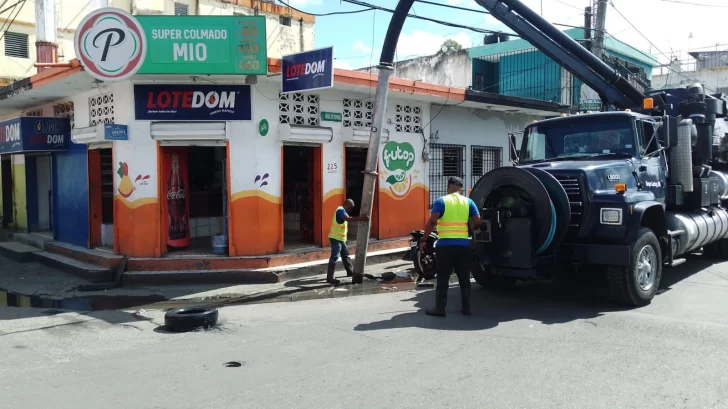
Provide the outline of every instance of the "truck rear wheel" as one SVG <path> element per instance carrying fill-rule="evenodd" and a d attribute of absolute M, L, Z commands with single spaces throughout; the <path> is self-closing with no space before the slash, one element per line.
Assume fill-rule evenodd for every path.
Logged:
<path fill-rule="evenodd" d="M 499 276 L 491 273 L 490 266 L 484 266 L 479 262 L 473 261 L 471 268 L 471 274 L 477 283 L 484 288 L 505 290 L 513 288 L 518 280 L 514 277 Z"/>
<path fill-rule="evenodd" d="M 626 304 L 636 306 L 648 305 L 657 293 L 660 284 L 662 269 L 662 257 L 659 243 L 655 234 L 649 228 L 641 228 L 636 241 L 632 245 L 630 255 L 631 259 L 629 267 L 609 267 L 607 271 L 607 278 L 610 291 L 617 301 Z"/>

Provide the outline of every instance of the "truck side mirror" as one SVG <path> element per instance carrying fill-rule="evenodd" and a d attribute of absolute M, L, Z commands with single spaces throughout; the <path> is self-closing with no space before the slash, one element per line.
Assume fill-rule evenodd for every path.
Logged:
<path fill-rule="evenodd" d="M 509 147 L 510 161 L 514 163 L 518 162 L 519 158 L 518 157 L 518 152 L 516 138 L 515 134 L 511 133 L 508 134 Z"/>
<path fill-rule="evenodd" d="M 678 145 L 678 122 L 676 117 L 663 116 L 658 132 L 658 136 L 660 143 L 662 147 L 667 148 L 674 147 Z"/>

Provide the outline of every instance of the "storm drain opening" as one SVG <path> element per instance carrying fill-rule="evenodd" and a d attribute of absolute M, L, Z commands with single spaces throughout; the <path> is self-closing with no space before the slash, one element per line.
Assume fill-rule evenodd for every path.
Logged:
<path fill-rule="evenodd" d="M 242 367 L 243 365 L 243 363 L 239 361 L 230 361 L 225 363 L 224 362 L 223 366 L 229 368 L 233 368 Z"/>

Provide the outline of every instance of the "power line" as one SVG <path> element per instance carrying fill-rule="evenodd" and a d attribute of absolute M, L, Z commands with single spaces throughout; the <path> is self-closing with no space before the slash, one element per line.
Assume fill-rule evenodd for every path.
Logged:
<path fill-rule="evenodd" d="M 371 11 L 375 8 L 369 8 L 357 10 L 325 13 L 314 13 L 303 11 L 291 6 L 286 2 L 282 0 L 276 0 L 280 3 L 291 9 L 301 13 L 318 17 L 323 17 L 327 16 L 340 15 L 353 14 Z"/>
<path fill-rule="evenodd" d="M 728 8 L 728 6 L 724 5 L 710 4 L 694 3 L 685 1 L 675 0 L 660 0 L 660 1 L 668 3 L 672 3 L 685 5 L 694 6 L 706 7 L 721 8 Z"/>
<path fill-rule="evenodd" d="M 6 32 L 12 25 L 22 9 L 25 4 L 25 0 L 20 0 L 12 6 L 8 7 L 6 10 L 12 7 L 17 7 L 17 10 L 15 14 L 12 18 L 8 20 L 3 23 L 2 27 L 0 27 L 0 41 L 4 38 Z M 12 10 L 9 14 L 12 15 Z"/>
<path fill-rule="evenodd" d="M 640 31 L 630 20 L 626 18 L 622 12 L 617 9 L 612 0 L 610 0 L 610 4 L 619 15 L 639 34 L 654 48 L 663 56 L 669 60 L 670 58 L 663 52 Z M 689 76 L 683 71 L 681 67 L 677 67 L 676 74 L 680 75 L 689 80 L 697 82 L 701 82 L 694 77 Z M 704 88 L 709 90 L 715 92 L 713 89 L 703 84 Z M 671 65 L 667 65 L 669 70 L 676 70 Z"/>

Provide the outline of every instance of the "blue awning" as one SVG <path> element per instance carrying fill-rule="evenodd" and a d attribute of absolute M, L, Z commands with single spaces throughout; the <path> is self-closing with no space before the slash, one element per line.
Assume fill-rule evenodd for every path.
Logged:
<path fill-rule="evenodd" d="M 68 151 L 70 139 L 70 122 L 69 118 L 47 117 L 18 117 L 0 123 L 0 154 Z"/>

